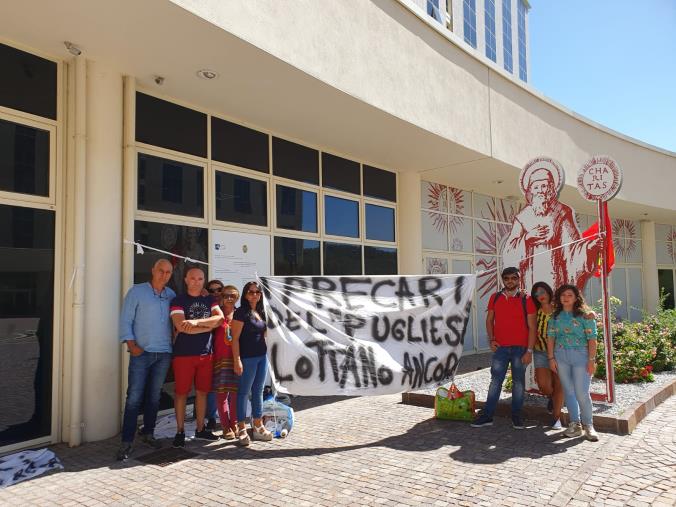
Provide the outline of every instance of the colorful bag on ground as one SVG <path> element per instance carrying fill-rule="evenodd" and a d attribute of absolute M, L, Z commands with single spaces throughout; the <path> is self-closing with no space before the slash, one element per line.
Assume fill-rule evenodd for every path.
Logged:
<path fill-rule="evenodd" d="M 448 390 L 443 387 L 439 387 L 436 392 L 435 399 L 435 417 L 439 419 L 471 421 L 474 419 L 475 407 L 475 394 L 471 390 L 460 392 L 453 383 Z"/>

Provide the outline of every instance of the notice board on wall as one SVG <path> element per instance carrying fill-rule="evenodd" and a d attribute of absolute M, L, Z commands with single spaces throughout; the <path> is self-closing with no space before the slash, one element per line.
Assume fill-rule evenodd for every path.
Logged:
<path fill-rule="evenodd" d="M 211 253 L 212 272 L 210 277 L 221 280 L 225 285 L 233 285 L 240 290 L 249 281 L 255 280 L 257 276 L 268 276 L 272 273 L 270 269 L 271 259 L 270 237 L 266 235 L 216 230 L 212 230 Z"/>

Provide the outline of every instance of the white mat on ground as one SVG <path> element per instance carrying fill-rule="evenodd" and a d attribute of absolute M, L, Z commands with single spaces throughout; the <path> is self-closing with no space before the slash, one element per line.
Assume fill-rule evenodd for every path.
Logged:
<path fill-rule="evenodd" d="M 9 455 L 0 458 L 0 489 L 26 480 L 42 474 L 47 471 L 57 469 L 63 469 L 64 467 L 54 453 L 46 449 L 24 451 Z"/>

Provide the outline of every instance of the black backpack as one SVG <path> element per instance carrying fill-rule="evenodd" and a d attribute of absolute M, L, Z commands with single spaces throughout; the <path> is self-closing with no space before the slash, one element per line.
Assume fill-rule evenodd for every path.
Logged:
<path fill-rule="evenodd" d="M 524 317 L 525 323 L 528 329 L 528 323 L 527 300 L 527 294 L 523 291 L 519 290 L 516 295 L 520 295 L 521 299 Z M 494 306 L 497 301 L 500 296 L 508 297 L 503 294 L 504 289 L 497 292 L 494 296 L 493 301 Z"/>

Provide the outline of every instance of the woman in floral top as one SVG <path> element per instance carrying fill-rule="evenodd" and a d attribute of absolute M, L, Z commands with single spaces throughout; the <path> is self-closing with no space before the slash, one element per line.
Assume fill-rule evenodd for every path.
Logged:
<path fill-rule="evenodd" d="M 556 307 L 548 323 L 548 358 L 551 370 L 558 375 L 564 390 L 570 420 L 569 427 L 564 431 L 564 435 L 570 437 L 580 436 L 583 432 L 587 440 L 598 441 L 598 436 L 593 427 L 592 404 L 589 390 L 592 376 L 596 368 L 597 329 L 595 320 L 584 318 L 586 305 L 577 287 L 573 285 L 563 285 L 557 289 L 554 299 Z"/>

